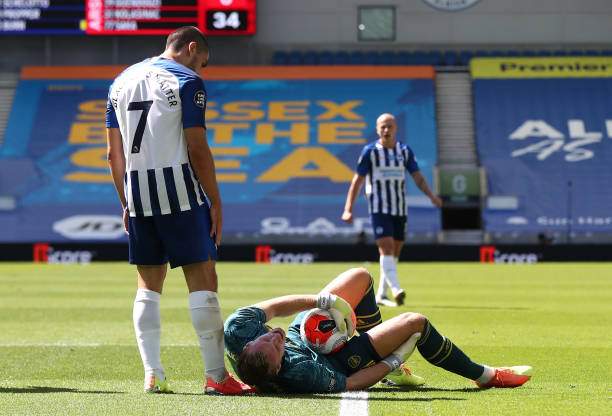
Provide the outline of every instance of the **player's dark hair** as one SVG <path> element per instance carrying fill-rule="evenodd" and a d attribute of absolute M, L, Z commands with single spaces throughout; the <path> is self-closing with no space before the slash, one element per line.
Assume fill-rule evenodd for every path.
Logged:
<path fill-rule="evenodd" d="M 208 51 L 209 47 L 206 38 L 200 30 L 193 26 L 184 26 L 177 29 L 167 37 L 166 45 L 166 49 L 171 49 L 175 51 L 179 51 L 191 42 L 196 42 L 198 50 L 203 52 Z"/>
<path fill-rule="evenodd" d="M 238 358 L 236 364 L 236 370 L 241 380 L 245 383 L 249 385 L 258 387 L 259 390 L 267 390 L 267 387 L 274 375 L 271 371 L 270 366 L 266 359 L 266 356 L 261 351 L 249 352 L 245 347 Z"/>

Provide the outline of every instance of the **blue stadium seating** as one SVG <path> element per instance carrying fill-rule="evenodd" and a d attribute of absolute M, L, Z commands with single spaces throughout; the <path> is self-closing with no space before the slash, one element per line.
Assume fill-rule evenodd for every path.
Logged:
<path fill-rule="evenodd" d="M 507 49 L 497 49 L 491 50 L 480 49 L 476 50 L 445 51 L 435 50 L 425 51 L 421 50 L 413 51 L 363 51 L 359 50 L 351 51 L 301 51 L 297 50 L 289 51 L 277 51 L 272 54 L 272 65 L 423 65 L 468 66 L 472 57 L 527 57 L 550 56 L 612 56 L 612 50 L 597 50 L 593 49 L 585 50 L 580 49 L 568 50 L 561 49 L 555 50 Z"/>

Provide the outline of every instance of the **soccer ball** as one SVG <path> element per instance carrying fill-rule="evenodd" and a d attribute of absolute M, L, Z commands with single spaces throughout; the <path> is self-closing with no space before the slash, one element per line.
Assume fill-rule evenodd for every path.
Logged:
<path fill-rule="evenodd" d="M 341 314 L 333 309 L 329 310 L 314 308 L 307 312 L 304 316 L 301 323 L 300 330 L 301 338 L 306 345 L 316 352 L 323 354 L 328 354 L 339 351 L 346 343 L 348 339 L 348 334 L 339 330 L 334 319 L 333 314 Z"/>

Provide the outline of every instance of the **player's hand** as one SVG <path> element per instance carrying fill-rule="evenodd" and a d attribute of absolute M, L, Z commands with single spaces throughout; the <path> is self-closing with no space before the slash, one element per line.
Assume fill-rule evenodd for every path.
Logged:
<path fill-rule="evenodd" d="M 125 207 L 123 211 L 123 221 L 124 229 L 125 233 L 129 235 L 129 211 L 127 207 Z"/>
<path fill-rule="evenodd" d="M 443 204 L 443 202 L 441 198 L 436 195 L 433 195 L 430 199 L 433 205 L 437 207 L 437 208 L 441 208 Z"/>
<path fill-rule="evenodd" d="M 400 359 L 402 363 L 406 361 L 410 357 L 414 350 L 417 342 L 421 338 L 421 334 L 422 333 L 418 332 L 413 334 L 410 338 L 398 347 L 392 354 L 396 356 Z"/>
<path fill-rule="evenodd" d="M 211 223 L 210 237 L 214 239 L 217 246 L 220 246 L 222 233 L 222 214 L 221 205 L 218 203 L 211 203 L 210 211 Z"/>
<path fill-rule="evenodd" d="M 353 310 L 350 304 L 345 300 L 339 296 L 326 292 L 322 292 L 318 295 L 317 302 L 317 307 L 328 310 L 336 310 L 339 314 L 332 313 L 337 326 L 342 332 L 346 331 L 350 338 L 355 332 L 356 326 L 356 318 Z"/>
<path fill-rule="evenodd" d="M 349 224 L 353 222 L 353 216 L 352 212 L 345 210 L 342 215 L 341 217 L 342 221 L 349 223 Z"/>

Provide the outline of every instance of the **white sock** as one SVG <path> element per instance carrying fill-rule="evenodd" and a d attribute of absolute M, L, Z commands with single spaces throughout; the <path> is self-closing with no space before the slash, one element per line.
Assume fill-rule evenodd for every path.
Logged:
<path fill-rule="evenodd" d="M 486 365 L 483 365 L 484 369 L 483 373 L 476 381 L 481 384 L 485 384 L 491 380 L 495 375 L 495 369 Z"/>
<path fill-rule="evenodd" d="M 386 294 L 388 286 L 386 282 L 386 280 L 382 274 L 382 267 L 381 270 L 381 275 L 380 277 L 376 295 L 377 298 L 382 298 L 386 297 Z"/>
<path fill-rule="evenodd" d="M 223 321 L 221 316 L 217 293 L 209 291 L 197 291 L 189 294 L 189 301 L 192 323 L 199 340 L 201 356 L 205 367 L 205 375 L 212 378 L 217 382 L 223 381 L 227 373 L 225 368 L 224 359 L 224 344 Z"/>
<path fill-rule="evenodd" d="M 160 293 L 145 289 L 138 289 L 135 298 L 133 308 L 133 320 L 137 343 L 145 371 L 145 375 L 150 374 L 154 374 L 162 379 L 164 378 L 164 371 L 161 363 L 160 348 L 161 327 L 160 310 Z"/>
<path fill-rule="evenodd" d="M 392 290 L 394 292 L 399 291 L 400 287 L 397 277 L 397 269 L 395 261 L 393 255 L 380 255 L 380 262 L 381 276 L 384 276 L 386 282 Z"/>

